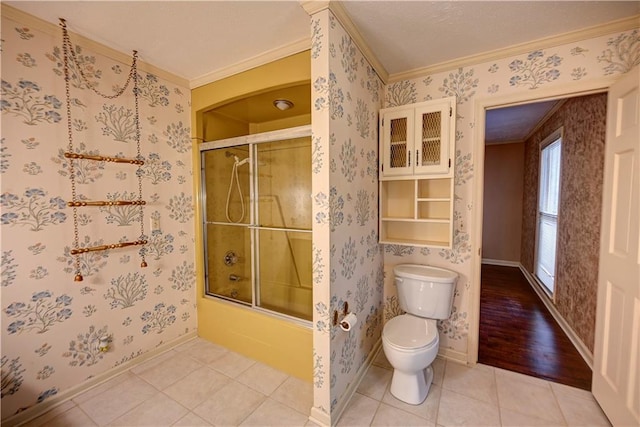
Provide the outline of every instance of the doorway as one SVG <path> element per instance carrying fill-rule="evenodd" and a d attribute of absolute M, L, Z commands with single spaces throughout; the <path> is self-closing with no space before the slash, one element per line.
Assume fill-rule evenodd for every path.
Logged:
<path fill-rule="evenodd" d="M 552 120 L 549 120 L 547 125 L 542 125 L 534 126 L 535 130 L 539 135 L 535 137 L 535 142 L 537 154 L 532 155 L 533 147 L 522 147 L 528 157 L 533 157 L 535 161 L 529 161 L 525 167 L 527 172 L 522 180 L 522 186 L 525 192 L 530 192 L 524 196 L 521 210 L 524 214 L 522 218 L 521 233 L 518 237 L 520 241 L 519 249 L 522 253 L 517 253 L 510 259 L 491 259 L 486 250 L 491 246 L 486 243 L 486 238 L 482 243 L 482 254 L 479 256 L 476 270 L 478 283 L 477 296 L 478 310 L 476 319 L 478 319 L 478 355 L 481 353 L 480 348 L 487 339 L 486 334 L 480 330 L 481 316 L 484 308 L 480 306 L 485 303 L 483 299 L 484 282 L 480 286 L 481 280 L 488 272 L 503 278 L 512 275 L 518 279 L 510 278 L 513 287 L 517 282 L 522 281 L 530 292 L 532 287 L 530 284 L 537 284 L 534 265 L 536 258 L 535 244 L 538 227 L 537 225 L 540 215 L 538 215 L 538 196 L 537 191 L 532 195 L 529 190 L 538 187 L 539 173 L 538 165 L 541 152 L 540 147 L 542 140 L 560 126 Z M 585 328 L 585 325 L 575 321 L 570 312 L 567 316 L 567 304 L 574 304 L 572 311 L 578 311 L 580 315 L 584 316 L 587 309 L 592 310 L 593 314 L 588 314 L 585 316 L 595 320 L 595 298 L 593 301 L 593 307 L 588 306 L 591 302 L 584 303 L 569 292 L 569 295 L 561 293 L 559 301 L 549 298 L 539 286 L 532 286 L 541 298 L 544 303 L 543 310 L 548 308 L 554 313 L 554 317 L 559 318 L 559 323 L 562 329 L 569 332 L 567 335 L 578 351 L 572 350 L 576 354 L 580 355 L 579 359 L 583 358 L 588 369 L 590 365 L 591 359 L 591 353 L 593 346 L 593 329 Z M 587 95 L 583 98 L 594 100 L 598 106 L 594 109 L 603 117 L 603 124 L 606 116 L 606 94 L 601 90 L 595 90 L 591 93 L 569 94 L 572 96 L 566 102 L 556 109 L 564 108 L 570 111 L 562 113 L 567 117 L 570 117 L 578 112 L 583 106 L 578 95 Z M 575 272 L 575 262 L 585 262 L 580 258 L 582 254 L 567 255 L 571 249 L 575 251 L 576 248 L 564 242 L 561 250 L 563 258 L 562 262 L 562 268 L 561 281 L 568 283 L 573 280 L 577 282 L 584 282 L 579 272 Z M 573 164 L 574 170 L 571 171 L 569 182 L 562 183 L 563 188 L 570 188 L 569 196 L 570 200 L 565 200 L 563 204 L 572 204 L 576 198 L 583 197 L 575 192 L 579 191 L 574 187 L 579 180 L 584 178 L 580 178 L 580 174 L 575 171 L 577 165 L 582 162 L 582 169 L 589 169 L 591 165 L 589 160 L 586 166 L 583 161 L 576 162 L 576 153 L 570 150 L 578 151 L 589 152 L 588 158 L 592 154 L 597 157 L 596 153 L 592 153 L 582 147 L 578 150 L 574 148 L 569 147 L 569 159 Z M 486 196 L 496 189 L 491 187 L 487 187 L 487 183 L 483 181 L 482 186 L 475 194 L 485 195 L 484 200 L 475 199 L 479 203 L 475 206 L 483 206 L 484 217 L 486 217 L 490 211 L 492 216 L 497 211 L 506 210 L 487 203 Z M 520 337 L 527 335 L 533 339 L 542 337 L 543 335 L 551 333 L 548 324 L 546 328 L 547 332 L 541 330 L 537 332 L 530 326 L 515 325 L 510 329 Z M 553 366 L 558 364 L 558 356 L 541 353 L 530 357 L 531 362 L 535 365 L 541 365 L 545 364 L 556 370 L 562 370 L 560 366 Z M 485 179 L 490 167 L 487 165 L 489 149 L 485 150 L 484 144 L 476 146 L 480 155 L 476 156 L 478 167 L 478 173 L 484 175 Z M 600 221 L 599 212 L 601 204 L 601 192 L 594 197 L 590 194 L 585 197 L 591 200 L 596 200 L 598 214 L 597 219 L 597 223 L 592 224 L 598 234 L 590 243 L 597 247 L 599 244 L 599 231 Z M 561 215 L 558 220 L 561 230 L 559 234 L 561 239 L 566 238 L 566 233 L 563 231 L 568 225 L 571 229 L 571 222 L 576 222 L 576 218 L 574 213 L 569 213 L 568 220 L 563 220 Z M 587 282 L 593 283 L 593 293 L 596 294 L 597 288 L 597 270 L 589 274 L 595 275 L 592 280 L 587 278 Z M 518 358 L 522 358 L 527 349 L 522 348 L 511 351 L 513 357 Z M 545 317 L 540 308 L 536 308 L 533 312 L 532 316 Z M 485 119 L 485 110 L 490 107 L 485 104 L 477 117 Z M 480 235 L 490 236 L 497 234 L 493 231 L 488 232 L 487 229 L 481 231 Z M 515 289 L 508 288 L 505 294 L 516 294 Z M 514 318 L 517 316 L 512 316 L 506 318 L 502 324 L 509 325 L 509 318 Z M 510 222 L 500 219 L 496 222 L 506 225 Z M 601 147 L 603 152 L 604 144 L 604 132 L 602 132 L 602 138 Z M 560 96 L 542 101 L 557 101 Z M 501 264 L 498 266 L 486 267 L 487 260 L 489 264 Z M 531 174 L 532 165 L 535 165 L 536 173 Z M 559 340 L 549 334 L 548 340 Z M 591 183 L 583 186 L 591 191 Z M 545 374 L 539 376 L 544 378 L 554 380 Z M 578 277 L 573 279 L 569 276 L 576 273 Z M 585 237 L 584 233 L 576 237 L 579 239 Z M 535 371 L 525 373 L 535 376 Z M 571 132 L 576 132 L 574 123 Z M 522 106 L 525 100 L 518 100 Z M 586 222 L 593 223 L 594 219 L 590 219 Z M 484 127 L 481 131 L 484 137 L 485 130 Z M 583 121 L 575 120 L 583 125 Z M 600 189 L 602 175 L 600 173 Z M 473 343 L 472 338 L 470 335 L 470 343 Z M 594 93 L 601 94 L 594 97 Z M 595 264 L 597 264 L 597 250 Z M 507 308 L 503 307 L 503 311 L 507 311 Z M 480 261 L 485 261 L 484 266 Z M 499 271 L 502 269 L 506 269 L 506 271 Z M 509 327 L 504 330 L 509 331 Z M 484 126 L 489 127 L 488 123 Z M 594 263 L 593 259 L 589 262 Z M 553 112 L 549 114 L 557 114 Z M 590 239 L 582 239 L 587 241 Z M 474 361 L 478 361 L 477 357 Z M 602 99 L 595 99 L 599 97 Z M 488 112 L 486 116 L 489 117 Z M 507 234 L 503 232 L 502 235 Z"/>

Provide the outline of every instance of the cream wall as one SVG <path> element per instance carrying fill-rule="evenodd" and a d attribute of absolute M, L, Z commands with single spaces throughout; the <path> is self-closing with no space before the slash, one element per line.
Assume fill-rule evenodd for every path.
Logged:
<path fill-rule="evenodd" d="M 499 144 L 485 145 L 484 172 L 484 186 L 482 258 L 486 259 L 519 263 L 520 259 L 522 216 L 524 149 L 524 143 Z"/>
<path fill-rule="evenodd" d="M 382 83 L 353 41 L 331 11 L 326 9 L 312 15 L 311 23 L 312 39 L 311 59 L 312 69 L 313 190 L 314 352 L 314 418 L 328 424 L 336 422 L 368 365 L 367 361 L 374 353 L 380 341 L 382 322 L 383 273 L 381 247 L 378 243 L 378 191 L 377 170 L 378 148 L 377 118 L 382 100 Z M 334 310 L 344 313 L 345 303 L 358 318 L 358 324 L 348 333 L 331 324 Z"/>
<path fill-rule="evenodd" d="M 72 198 L 68 162 L 62 155 L 68 148 L 64 75 L 62 71 L 61 29 L 2 5 L 2 65 L 1 214 L 2 274 L 1 301 L 2 349 L 2 425 L 14 414 L 21 416 L 48 406 L 81 388 L 87 386 L 181 339 L 195 336 L 196 320 L 192 178 L 189 115 L 190 93 L 186 83 L 174 77 L 171 81 L 151 72 L 146 64 L 139 64 L 141 153 L 147 163 L 142 167 L 145 233 L 148 238 L 146 268 L 140 268 L 139 247 L 93 252 L 81 258 L 82 282 L 74 282 L 73 259 L 68 255 L 73 243 L 73 213 L 64 203 Z M 92 93 L 73 66 L 71 84 L 74 147 L 77 152 L 109 156 L 136 157 L 133 118 L 134 100 L 130 89 L 125 96 L 110 101 Z M 80 247 L 84 247 L 135 240 L 141 235 L 137 208 L 78 208 Z M 76 162 L 78 194 L 94 200 L 138 198 L 135 166 L 85 160 Z M 128 75 L 131 57 L 125 54 L 126 62 L 115 59 L 110 50 L 70 34 L 84 73 L 97 90 L 110 94 L 114 85 L 123 85 Z M 111 337 L 111 348 L 107 353 L 98 352 L 98 337 L 105 335 Z M 152 232 L 148 229 L 151 217 L 159 218 L 160 230 Z"/>

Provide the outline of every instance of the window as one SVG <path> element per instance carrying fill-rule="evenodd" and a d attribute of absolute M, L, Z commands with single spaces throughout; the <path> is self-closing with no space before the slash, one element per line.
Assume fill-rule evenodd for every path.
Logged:
<path fill-rule="evenodd" d="M 537 232 L 535 274 L 538 279 L 551 295 L 554 291 L 558 219 L 560 187 L 561 159 L 561 146 L 562 134 L 561 129 L 554 133 L 541 144 L 539 192 L 537 219 Z"/>

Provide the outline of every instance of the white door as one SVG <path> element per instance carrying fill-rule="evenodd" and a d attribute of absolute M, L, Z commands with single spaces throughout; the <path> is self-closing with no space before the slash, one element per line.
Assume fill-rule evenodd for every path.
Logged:
<path fill-rule="evenodd" d="M 621 426 L 640 426 L 640 200 L 640 69 L 636 67 L 611 87 L 609 93 L 604 175 L 602 229 L 601 237 L 593 376 L 593 394 L 612 423 Z"/>

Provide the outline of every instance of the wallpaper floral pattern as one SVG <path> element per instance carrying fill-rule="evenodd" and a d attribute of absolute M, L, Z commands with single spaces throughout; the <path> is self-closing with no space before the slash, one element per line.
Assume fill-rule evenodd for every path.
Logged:
<path fill-rule="evenodd" d="M 560 313 L 589 350 L 593 352 L 598 274 L 604 157 L 606 126 L 607 95 L 603 93 L 568 99 L 525 144 L 525 186 L 526 190 L 523 199 L 523 217 L 522 264 L 532 275 L 534 270 L 535 237 L 536 223 L 538 170 L 540 143 L 557 129 L 563 126 L 561 180 L 555 289 L 555 305 Z"/>
<path fill-rule="evenodd" d="M 454 311 L 450 319 L 439 322 L 441 351 L 466 361 L 468 340 L 471 287 L 480 285 L 470 283 L 472 271 L 472 248 L 477 248 L 480 243 L 472 241 L 469 231 L 473 219 L 474 156 L 473 158 L 474 106 L 475 99 L 485 99 L 526 91 L 534 98 L 536 90 L 554 85 L 563 85 L 580 80 L 596 79 L 605 76 L 623 73 L 640 64 L 640 31 L 637 29 L 546 49 L 537 49 L 525 54 L 412 79 L 395 82 L 385 86 L 385 107 L 389 107 L 454 95 L 457 99 L 455 180 L 454 246 L 451 250 L 435 250 L 385 245 L 385 320 L 398 313 L 396 292 L 392 279 L 392 267 L 401 263 L 429 264 L 454 270 L 460 274 L 454 301 Z M 581 334 L 587 344 L 591 340 L 585 336 L 591 333 L 585 324 L 593 321 L 590 317 L 583 321 L 573 320 L 573 325 Z M 565 308 L 577 314 L 576 307 L 570 304 Z M 583 278 L 589 282 L 593 277 Z"/>
<path fill-rule="evenodd" d="M 334 414 L 346 391 L 381 336 L 383 283 L 382 254 L 378 240 L 377 119 L 382 100 L 382 83 L 349 36 L 330 11 L 326 10 L 312 16 L 312 123 L 314 143 L 313 178 L 314 208 L 314 303 L 314 381 L 315 387 L 314 406 L 328 416 Z M 331 324 L 334 311 L 344 312 L 345 306 L 358 317 L 358 324 L 348 333 Z"/>
<path fill-rule="evenodd" d="M 0 150 L 2 185 L 0 198 L 2 234 L 2 412 L 3 420 L 195 329 L 193 205 L 189 129 L 189 90 L 139 69 L 140 83 L 141 152 L 147 163 L 142 167 L 143 197 L 146 201 L 144 224 L 148 239 L 147 268 L 141 269 L 137 248 L 85 253 L 80 258 L 84 282 L 74 282 L 74 264 L 70 251 L 73 241 L 72 213 L 65 203 L 71 198 L 68 161 L 63 154 L 68 148 L 65 93 L 60 30 L 53 27 L 50 34 L 3 15 L 1 105 L 3 131 Z M 130 64 L 121 64 L 76 44 L 73 48 L 88 82 L 84 81 L 75 67 L 71 68 L 71 113 L 76 152 L 126 157 L 136 157 L 132 91 L 125 97 L 106 100 L 92 93 L 90 86 L 109 94 L 125 82 Z M 84 247 L 135 240 L 140 236 L 139 210 L 131 205 L 80 209 L 78 213 L 80 247 Z M 136 170 L 129 165 L 82 160 L 75 163 L 79 196 L 91 200 L 137 199 Z M 111 341 L 111 350 L 105 353 L 98 350 L 98 338 L 107 335 Z M 152 216 L 160 219 L 161 228 L 150 232 L 148 228 Z"/>

